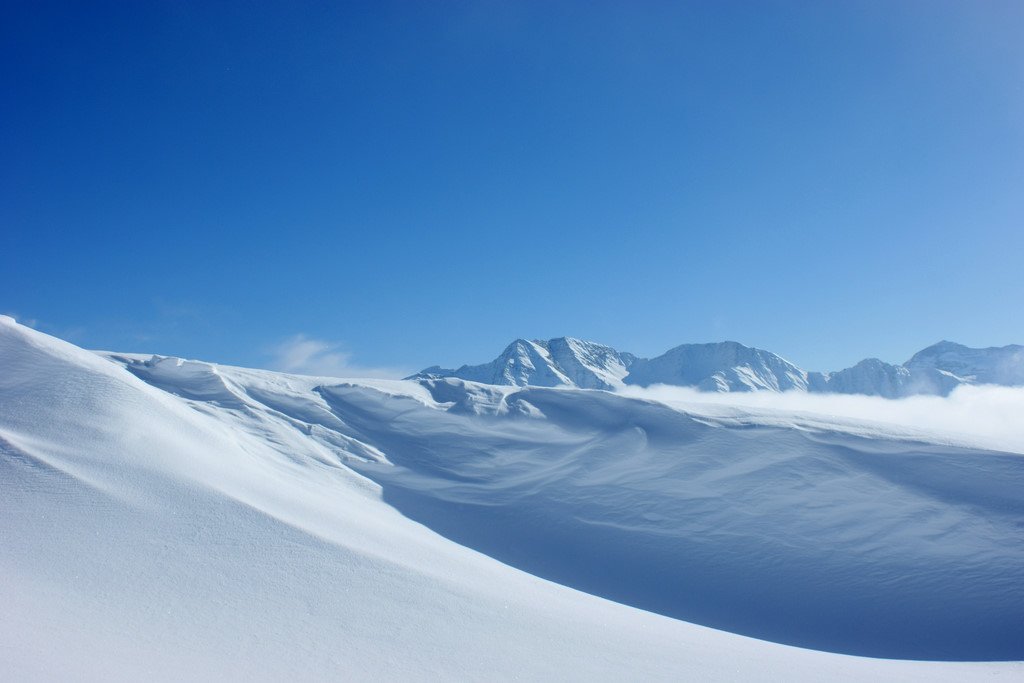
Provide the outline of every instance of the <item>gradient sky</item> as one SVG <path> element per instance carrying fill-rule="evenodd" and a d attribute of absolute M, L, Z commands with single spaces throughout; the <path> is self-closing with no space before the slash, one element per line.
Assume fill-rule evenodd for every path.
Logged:
<path fill-rule="evenodd" d="M 242 365 L 314 370 L 397 371 L 490 360 L 514 337 L 582 336 L 642 355 L 655 355 L 679 343 L 731 339 L 774 351 L 808 369 L 838 369 L 869 355 L 897 362 L 943 337 L 972 345 L 1024 343 L 1024 10 L 1022 2 L 524 2 L 209 3 L 169 2 L 4 3 L 0 19 L 3 105 L 0 132 L 0 311 L 87 347 L 179 355 Z"/>

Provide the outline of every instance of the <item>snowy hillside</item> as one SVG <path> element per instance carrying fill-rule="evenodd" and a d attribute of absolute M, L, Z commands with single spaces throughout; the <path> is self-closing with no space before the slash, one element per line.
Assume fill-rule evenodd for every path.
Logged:
<path fill-rule="evenodd" d="M 625 385 L 648 386 L 658 384 L 693 387 L 710 392 L 787 391 L 852 394 L 898 398 L 916 395 L 947 395 L 958 386 L 973 384 L 1024 386 L 1024 347 L 1013 345 L 998 348 L 974 349 L 945 341 L 919 352 L 901 366 L 870 358 L 838 372 L 808 372 L 771 352 L 732 342 L 680 345 L 653 359 L 642 359 L 599 344 L 568 338 L 545 341 L 516 340 L 492 363 L 451 370 L 433 366 L 409 379 L 451 377 L 490 384 L 520 386 L 564 386 L 615 390 Z"/>
<path fill-rule="evenodd" d="M 1024 658 L 1024 559 L 1021 455 L 972 447 L 970 439 L 875 423 L 789 411 L 692 404 L 683 407 L 610 393 L 558 388 L 495 386 L 450 379 L 350 381 L 279 374 L 169 358 L 88 352 L 0 317 L 0 680 L 82 680 L 788 680 L 1013 681 L 1024 676 L 1021 663 L 890 661 L 836 653 L 918 659 L 1008 660 Z"/>

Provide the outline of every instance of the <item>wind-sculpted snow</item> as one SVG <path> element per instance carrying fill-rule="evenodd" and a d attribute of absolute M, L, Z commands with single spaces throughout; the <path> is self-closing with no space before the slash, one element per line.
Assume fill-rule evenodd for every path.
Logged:
<path fill-rule="evenodd" d="M 347 381 L 296 376 L 125 354 L 98 356 L 0 319 L 0 679 L 11 680 L 374 680 L 418 679 L 899 680 L 909 681 L 1016 680 L 1024 671 L 1019 663 L 956 664 L 865 659 L 794 648 L 691 625 L 678 617 L 776 640 L 841 651 L 948 659 L 1021 657 L 1020 456 L 928 443 L 928 437 L 849 420 L 831 429 L 793 412 L 693 406 L 689 412 L 658 402 L 593 391 L 485 386 L 457 381 Z"/>
<path fill-rule="evenodd" d="M 466 413 L 430 416 L 431 408 L 377 400 L 356 387 L 322 387 L 319 393 L 360 436 L 388 453 L 393 466 L 357 466 L 384 487 L 385 501 L 447 536 L 536 575 L 638 607 L 740 633 L 813 648 L 886 657 L 976 659 L 1024 657 L 1024 545 L 1018 538 L 1024 519 L 1024 459 L 1016 455 L 952 448 L 874 434 L 870 438 L 822 429 L 762 426 L 753 415 L 714 418 L 600 392 L 530 389 L 510 393 L 489 417 Z M 436 394 L 450 399 L 452 384 L 436 383 Z"/>

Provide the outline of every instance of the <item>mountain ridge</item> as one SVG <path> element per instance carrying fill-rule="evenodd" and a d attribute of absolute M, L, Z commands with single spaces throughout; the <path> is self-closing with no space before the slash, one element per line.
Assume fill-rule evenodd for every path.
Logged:
<path fill-rule="evenodd" d="M 914 395 L 946 395 L 963 384 L 1024 385 L 1024 346 L 1012 344 L 1001 347 L 974 348 L 944 340 L 920 350 L 901 365 L 867 357 L 853 366 L 832 372 L 807 371 L 775 353 L 733 341 L 681 344 L 650 360 L 601 344 L 570 337 L 560 337 L 547 340 L 516 339 L 492 362 L 449 369 L 434 365 L 406 378 L 415 379 L 452 377 L 489 384 L 520 386 L 560 386 L 612 390 L 628 385 L 648 386 L 658 384 L 692 387 L 710 392 L 755 391 L 799 391 L 899 398 Z"/>

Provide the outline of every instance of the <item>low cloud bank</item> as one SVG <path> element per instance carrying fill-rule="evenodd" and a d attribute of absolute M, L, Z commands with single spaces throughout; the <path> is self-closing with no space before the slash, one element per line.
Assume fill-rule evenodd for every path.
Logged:
<path fill-rule="evenodd" d="M 813 414 L 827 421 L 835 419 L 881 423 L 941 437 L 949 437 L 978 447 L 1024 453 L 1024 387 L 978 386 L 960 386 L 947 397 L 933 396 L 915 396 L 896 400 L 870 396 L 795 392 L 774 393 L 770 392 L 728 393 L 701 392 L 692 388 L 660 385 L 644 388 L 627 386 L 619 392 L 624 395 L 662 402 L 673 407 L 693 412 L 715 412 L 714 407 L 734 408 L 759 413 L 772 411 Z"/>

